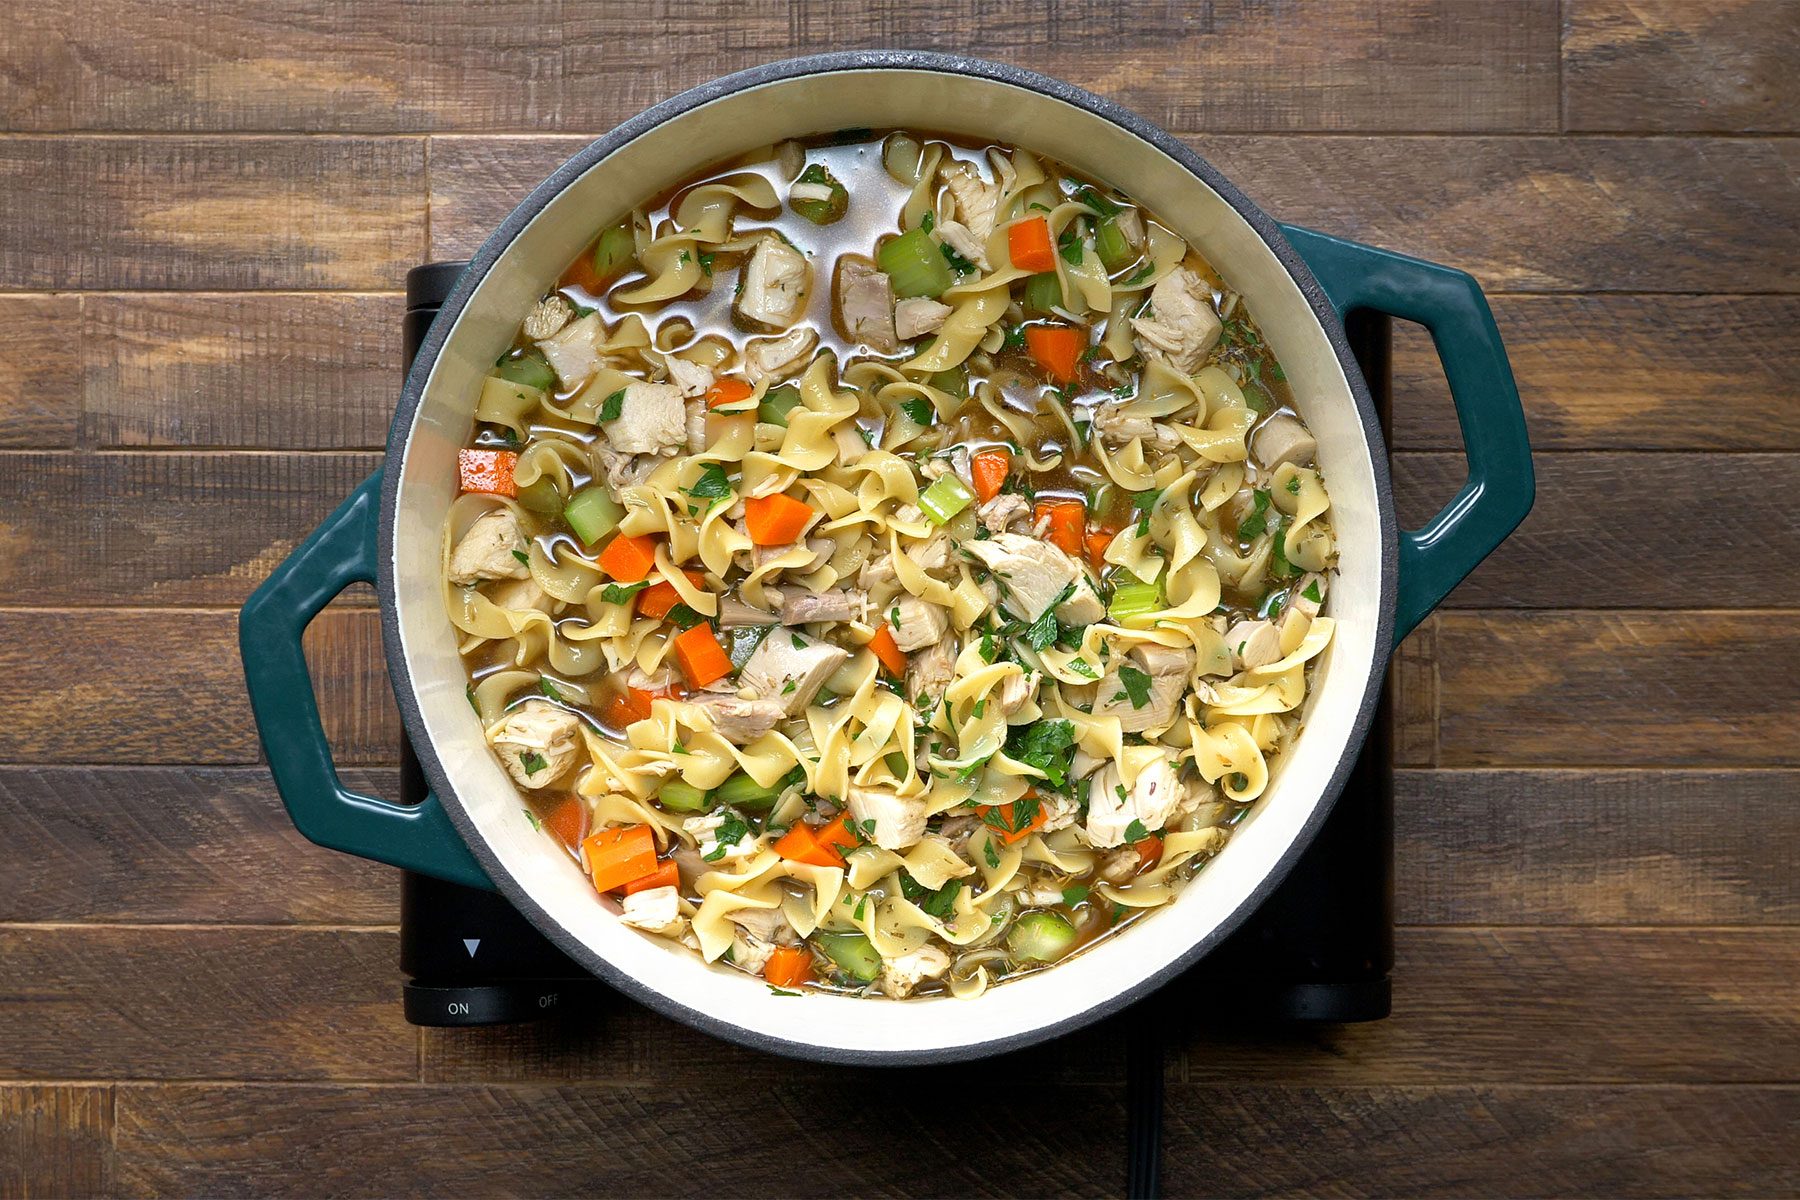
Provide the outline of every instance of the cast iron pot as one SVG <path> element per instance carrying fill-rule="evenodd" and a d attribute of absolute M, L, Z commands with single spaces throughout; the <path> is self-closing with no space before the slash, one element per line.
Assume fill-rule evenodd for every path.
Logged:
<path fill-rule="evenodd" d="M 1521 406 L 1497 330 L 1479 288 L 1466 273 L 1276 223 L 1180 141 L 1111 102 L 1029 71 L 972 59 L 914 52 L 857 52 L 796 59 L 725 77 L 655 106 L 577 154 L 530 195 L 478 251 L 430 330 L 403 389 L 383 469 L 366 482 L 259 587 L 241 612 L 241 642 L 251 702 L 275 780 L 298 828 L 318 844 L 466 884 L 496 888 L 577 963 L 655 1009 L 719 1036 L 775 1052 L 819 1060 L 900 1063 L 964 1059 L 1034 1043 L 1085 1024 L 1142 996 L 1217 945 L 1281 880 L 1327 814 L 1366 734 L 1391 648 L 1527 514 L 1535 488 Z M 1167 910 L 1049 970 L 1006 983 L 973 1000 L 930 998 L 900 1003 L 832 996 L 780 997 L 756 979 L 625 927 L 562 850 L 532 827 L 512 783 L 490 753 L 471 705 L 439 583 L 441 531 L 482 376 L 510 343 L 520 317 L 601 228 L 643 198 L 745 148 L 849 127 L 908 128 L 1021 144 L 1124 189 L 1201 250 L 1243 296 L 1283 365 L 1305 420 L 1318 437 L 1341 557 L 1328 602 L 1338 633 L 1318 669 L 1303 728 L 1254 814 Z M 304 628 L 334 595 L 359 580 L 378 584 L 388 668 L 405 726 L 434 794 L 412 808 L 350 791 L 336 775 L 300 643 Z M 1422 530 L 1398 531 L 1385 450 L 1367 389 L 1345 341 L 1343 314 L 1364 307 L 1423 324 L 1433 333 L 1462 429 L 1470 477 L 1456 498 Z"/>

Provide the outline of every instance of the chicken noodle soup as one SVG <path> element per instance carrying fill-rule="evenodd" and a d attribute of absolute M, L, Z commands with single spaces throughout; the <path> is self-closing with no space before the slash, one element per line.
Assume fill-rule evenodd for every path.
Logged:
<path fill-rule="evenodd" d="M 469 698 L 535 822 L 570 851 L 624 922 L 784 990 L 972 997 L 998 981 L 1053 964 L 1175 897 L 1267 787 L 1271 765 L 1297 734 L 1311 666 L 1333 634 L 1323 610 L 1335 548 L 1314 443 L 1249 312 L 1198 253 L 1125 194 L 1026 151 L 902 132 L 854 132 L 763 148 L 656 199 L 608 226 L 523 319 L 515 345 L 486 378 L 444 539 L 445 595 L 471 678 Z"/>

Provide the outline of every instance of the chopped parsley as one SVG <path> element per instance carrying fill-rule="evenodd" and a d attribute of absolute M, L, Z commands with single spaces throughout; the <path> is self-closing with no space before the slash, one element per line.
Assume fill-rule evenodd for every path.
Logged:
<path fill-rule="evenodd" d="M 520 764 L 528 775 L 534 775 L 545 769 L 548 764 L 545 758 L 535 751 L 528 750 L 520 755 Z"/>
<path fill-rule="evenodd" d="M 990 836 L 984 843 L 984 859 L 990 869 L 997 869 L 1001 863 L 993 842 Z"/>
<path fill-rule="evenodd" d="M 710 277 L 713 273 L 713 266 L 715 258 L 715 254 L 711 252 L 701 252 L 698 256 L 698 261 L 704 275 Z"/>
<path fill-rule="evenodd" d="M 783 696 L 793 694 L 797 689 L 797 680 L 789 678 L 781 691 Z"/>
<path fill-rule="evenodd" d="M 920 397 L 914 397 L 900 402 L 899 407 L 914 423 L 923 426 L 927 426 L 931 424 L 934 414 L 934 410 L 930 402 Z"/>
<path fill-rule="evenodd" d="M 1041 650 L 1053 644 L 1059 635 L 1060 629 L 1055 614 L 1055 605 L 1047 608 L 1042 615 L 1028 627 L 1025 633 L 1025 641 L 1035 649 Z"/>
<path fill-rule="evenodd" d="M 1300 475 L 1296 474 L 1291 477 L 1286 485 L 1286 490 L 1292 495 L 1298 496 L 1301 489 Z"/>
<path fill-rule="evenodd" d="M 1117 672 L 1123 691 L 1113 696 L 1115 700 L 1122 696 L 1128 698 L 1134 709 L 1142 709 L 1148 702 L 1150 691 L 1151 678 L 1149 674 L 1129 665 L 1121 664 Z"/>
<path fill-rule="evenodd" d="M 528 553 L 524 551 L 516 549 L 511 552 L 514 558 L 522 564 L 529 566 L 530 560 Z"/>
<path fill-rule="evenodd" d="M 676 603 L 666 615 L 666 620 L 676 625 L 678 629 L 686 630 L 705 622 L 706 618 L 684 603 Z"/>
<path fill-rule="evenodd" d="M 797 991 L 783 989 L 772 985 L 768 985 L 768 989 L 770 993 L 776 996 L 789 997 L 801 997 L 804 993 Z"/>
<path fill-rule="evenodd" d="M 1070 265 L 1080 265 L 1083 260 L 1083 249 L 1077 224 L 1073 223 L 1059 236 L 1058 244 L 1062 259 Z"/>
<path fill-rule="evenodd" d="M 535 831 L 542 832 L 543 827 L 541 821 L 534 811 L 528 808 L 521 809 Z"/>
<path fill-rule="evenodd" d="M 1077 674 L 1089 679 L 1098 679 L 1098 674 L 1094 667 L 1083 658 L 1074 658 L 1069 661 L 1067 665 L 1070 670 Z"/>
<path fill-rule="evenodd" d="M 951 268 L 959 274 L 971 272 L 975 269 L 974 264 L 968 259 L 959 254 L 949 243 L 939 243 L 939 249 Z"/>
<path fill-rule="evenodd" d="M 1160 488 L 1134 494 L 1132 498 L 1132 508 L 1139 514 L 1136 532 L 1137 536 L 1148 535 L 1150 515 L 1162 494 Z"/>
<path fill-rule="evenodd" d="M 930 233 L 933 229 L 935 225 L 935 214 L 930 211 L 926 211 L 923 215 L 919 227 L 923 232 Z"/>
<path fill-rule="evenodd" d="M 540 676 L 539 690 L 547 697 L 555 701 L 561 702 L 564 698 L 560 692 L 547 677 Z"/>
<path fill-rule="evenodd" d="M 599 421 L 604 423 L 618 420 L 621 416 L 624 399 L 626 393 L 624 388 L 610 394 L 603 400 L 599 414 Z"/>
<path fill-rule="evenodd" d="M 682 489 L 690 496 L 702 499 L 720 499 L 730 496 L 731 484 L 723 468 L 718 463 L 710 462 L 704 465 L 700 476 L 693 485 Z"/>
<path fill-rule="evenodd" d="M 1003 349 L 1013 349 L 1022 347 L 1025 343 L 1025 334 L 1022 326 L 1009 326 L 1004 330 Z"/>
<path fill-rule="evenodd" d="M 651 585 L 649 579 L 631 584 L 607 584 L 601 594 L 601 598 L 605 603 L 620 604 L 626 604 L 639 592 Z"/>
<path fill-rule="evenodd" d="M 1133 819 L 1128 825 L 1124 835 L 1127 841 L 1135 842 L 1147 838 L 1151 835 L 1139 819 Z"/>
<path fill-rule="evenodd" d="M 1301 593 L 1304 599 L 1316 604 L 1322 602 L 1322 593 L 1319 587 L 1319 581 L 1314 578 Z"/>
<path fill-rule="evenodd" d="M 1143 266 L 1123 281 L 1122 286 L 1134 286 L 1147 280 L 1155 272 L 1155 264 L 1147 261 Z"/>
<path fill-rule="evenodd" d="M 1073 723 L 1067 720 L 1049 720 L 1012 728 L 1008 735 L 1004 749 L 1009 757 L 1044 772 L 1048 785 L 1059 790 L 1066 785 L 1068 770 L 1076 739 Z"/>
<path fill-rule="evenodd" d="M 1089 890 L 1085 885 L 1075 885 L 1063 889 L 1062 896 L 1064 904 L 1073 907 L 1083 902 L 1088 898 Z"/>
<path fill-rule="evenodd" d="M 1240 541 L 1249 541 L 1261 535 L 1268 526 L 1268 512 L 1271 502 L 1271 495 L 1266 489 L 1256 489 L 1252 495 L 1252 513 L 1239 522 L 1237 534 Z"/>
<path fill-rule="evenodd" d="M 716 845 L 713 851 L 703 856 L 703 861 L 712 862 L 722 859 L 728 848 L 739 841 L 750 833 L 749 825 L 734 811 L 726 809 L 721 825 L 711 834 Z"/>
<path fill-rule="evenodd" d="M 1269 569 L 1271 576 L 1278 579 L 1287 579 L 1296 576 L 1299 572 L 1288 559 L 1285 547 L 1285 538 L 1286 528 L 1284 523 L 1278 521 L 1273 540 L 1272 557 Z"/>

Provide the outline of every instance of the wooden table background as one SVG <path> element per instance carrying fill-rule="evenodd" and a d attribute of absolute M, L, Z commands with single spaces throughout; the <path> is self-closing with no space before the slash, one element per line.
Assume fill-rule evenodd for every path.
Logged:
<path fill-rule="evenodd" d="M 400 1018 L 393 872 L 310 847 L 289 827 L 261 764 L 235 654 L 235 606 L 378 459 L 398 387 L 400 284 L 409 265 L 466 254 L 529 186 L 594 134 L 685 86 L 788 54 L 887 44 L 966 50 L 1043 70 L 1113 97 L 1182 135 L 1277 216 L 1471 269 L 1490 291 L 1528 406 L 1540 466 L 1538 507 L 1521 532 L 1406 643 L 1399 657 L 1398 952 L 1395 1016 L 1382 1024 L 1291 1033 L 1231 1012 L 1194 1012 L 1168 1067 L 1167 1180 L 1176 1193 L 1794 1193 L 1800 1190 L 1800 524 L 1800 242 L 1800 6 L 1619 0 L 1330 4 L 963 3 L 656 4 L 63 0 L 12 6 L 0 36 L 0 879 L 0 1193 L 1108 1193 L 1122 1187 L 1122 1033 L 1114 1023 L 1028 1053 L 944 1071 L 885 1073 L 800 1065 L 738 1050 L 616 1000 L 587 1024 L 421 1033 Z M 360 781 L 391 792 L 398 735 L 368 596 L 341 602 L 311 632 L 335 744 Z M 1413 516 L 1450 494 L 1462 469 L 1441 380 L 1417 336 L 1403 340 L 1398 371 L 1397 476 Z"/>

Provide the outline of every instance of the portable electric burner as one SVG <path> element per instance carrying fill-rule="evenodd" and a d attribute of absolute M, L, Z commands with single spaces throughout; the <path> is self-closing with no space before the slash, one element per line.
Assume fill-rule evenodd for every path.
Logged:
<path fill-rule="evenodd" d="M 1386 701 L 1378 709 L 1375 726 L 1332 813 L 1280 888 L 1219 948 L 1169 986 L 1168 991 L 1229 990 L 1233 1011 L 1275 1021 L 1356 1022 L 1383 1019 L 1390 1011 L 1393 952 L 1393 779 Z M 472 1026 L 523 1022 L 550 1016 L 606 986 L 567 958 L 499 895 L 406 871 L 402 877 L 401 968 L 409 978 L 404 991 L 405 1017 L 418 1026 Z M 1385 426 L 1389 425 L 1391 322 L 1384 315 L 1359 310 L 1345 321 L 1349 340 Z M 440 262 L 413 269 L 407 278 L 406 361 L 409 366 L 430 324 L 466 263 Z M 426 781 L 410 746 L 403 746 L 401 801 L 415 804 L 427 794 Z"/>

